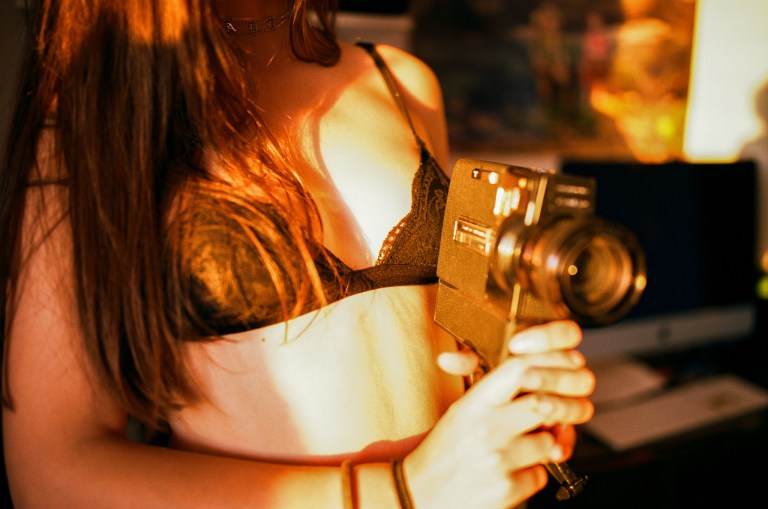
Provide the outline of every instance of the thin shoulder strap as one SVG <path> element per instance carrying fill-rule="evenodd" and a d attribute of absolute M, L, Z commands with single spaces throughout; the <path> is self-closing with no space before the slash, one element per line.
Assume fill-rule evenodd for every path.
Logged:
<path fill-rule="evenodd" d="M 414 126 L 406 105 L 391 71 L 384 60 L 376 49 L 374 44 L 362 41 L 359 41 L 355 43 L 364 49 L 370 54 L 383 77 L 390 92 L 394 98 L 397 105 L 407 121 L 419 145 L 424 145 Z"/>

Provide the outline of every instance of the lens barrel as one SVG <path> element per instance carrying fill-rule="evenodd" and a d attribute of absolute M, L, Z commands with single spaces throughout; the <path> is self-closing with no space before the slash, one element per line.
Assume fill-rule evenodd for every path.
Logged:
<path fill-rule="evenodd" d="M 499 232 L 494 262 L 494 272 L 497 282 L 508 291 L 516 284 L 534 295 L 559 317 L 573 319 L 584 325 L 602 325 L 614 322 L 624 316 L 638 301 L 646 285 L 646 269 L 644 253 L 633 232 L 621 225 L 594 217 L 583 218 L 561 217 L 547 222 L 524 228 L 518 223 L 511 223 Z"/>

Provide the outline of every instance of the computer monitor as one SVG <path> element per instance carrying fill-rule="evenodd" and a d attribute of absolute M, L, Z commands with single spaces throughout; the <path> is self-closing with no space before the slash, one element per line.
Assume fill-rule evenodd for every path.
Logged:
<path fill-rule="evenodd" d="M 588 359 L 643 354 L 653 354 L 690 348 L 715 342 L 740 340 L 749 337 L 755 329 L 757 268 L 756 257 L 756 166 L 751 160 L 728 163 L 682 163 L 645 164 L 632 162 L 582 161 L 563 160 L 560 169 L 563 173 L 595 177 L 597 186 L 596 215 L 624 225 L 635 232 L 647 256 L 647 286 L 636 307 L 616 324 L 585 330 L 582 351 Z"/>

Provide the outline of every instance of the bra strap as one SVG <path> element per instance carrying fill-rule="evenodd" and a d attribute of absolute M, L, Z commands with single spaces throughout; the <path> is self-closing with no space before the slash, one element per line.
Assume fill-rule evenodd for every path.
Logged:
<path fill-rule="evenodd" d="M 417 132 L 414 126 L 410 115 L 391 71 L 384 60 L 376 49 L 374 44 L 362 41 L 357 41 L 356 45 L 364 49 L 370 54 L 383 77 L 387 86 L 397 105 L 407 121 L 410 128 L 419 145 L 424 149 L 424 144 Z"/>

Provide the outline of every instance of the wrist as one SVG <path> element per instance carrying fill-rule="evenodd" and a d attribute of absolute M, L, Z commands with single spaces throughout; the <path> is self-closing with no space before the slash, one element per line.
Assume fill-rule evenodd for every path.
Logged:
<path fill-rule="evenodd" d="M 385 463 L 363 463 L 351 465 L 346 462 L 342 463 L 342 476 L 345 501 L 344 508 L 365 509 L 416 509 L 411 498 L 402 461 Z"/>
<path fill-rule="evenodd" d="M 354 509 L 387 509 L 398 508 L 399 504 L 396 489 L 392 475 L 390 463 L 361 463 L 354 464 L 351 479 L 354 486 L 353 491 L 355 495 L 354 504 Z"/>
<path fill-rule="evenodd" d="M 391 465 L 393 480 L 401 509 L 414 509 L 413 501 L 410 489 L 404 471 L 403 460 L 397 459 L 391 462 Z"/>

